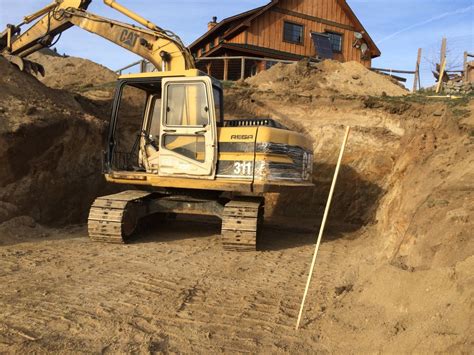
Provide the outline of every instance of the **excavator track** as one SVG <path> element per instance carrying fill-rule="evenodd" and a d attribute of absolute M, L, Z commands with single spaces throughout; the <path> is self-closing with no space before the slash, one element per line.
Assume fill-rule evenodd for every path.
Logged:
<path fill-rule="evenodd" d="M 230 201 L 225 205 L 222 220 L 222 241 L 224 249 L 230 251 L 256 251 L 259 231 L 263 220 L 263 198 L 242 198 Z"/>
<path fill-rule="evenodd" d="M 138 221 L 141 217 L 140 208 L 143 204 L 143 199 L 152 194 L 150 192 L 140 191 L 125 191 L 117 194 L 100 197 L 95 200 L 91 207 L 88 220 L 88 231 L 91 241 L 121 244 L 126 243 L 127 239 L 134 231 Z"/>

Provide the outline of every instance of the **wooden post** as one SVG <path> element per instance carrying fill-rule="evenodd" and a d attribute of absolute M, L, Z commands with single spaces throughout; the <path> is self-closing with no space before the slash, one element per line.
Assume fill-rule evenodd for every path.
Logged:
<path fill-rule="evenodd" d="M 419 86 L 420 78 L 420 67 L 422 52 L 422 48 L 419 48 L 418 51 L 417 61 L 416 66 L 414 79 L 413 88 L 413 92 L 417 92 L 417 86 L 419 90 L 421 87 Z"/>
<path fill-rule="evenodd" d="M 211 76 L 211 69 L 212 63 L 210 60 L 206 65 L 207 75 Z"/>
<path fill-rule="evenodd" d="M 441 48 L 440 63 L 440 70 L 438 84 L 436 89 L 436 93 L 439 93 L 441 89 L 446 68 L 446 64 L 447 44 L 447 39 L 443 37 L 442 42 Z"/>
<path fill-rule="evenodd" d="M 440 56 L 440 66 L 442 66 L 443 62 L 444 61 L 446 60 L 447 50 L 447 39 L 443 37 L 442 42 Z"/>
<path fill-rule="evenodd" d="M 226 81 L 228 80 L 228 75 L 229 63 L 229 59 L 225 58 L 224 61 L 224 67 L 223 80 Z"/>
<path fill-rule="evenodd" d="M 466 50 L 464 53 L 463 70 L 463 80 L 466 84 L 467 83 L 469 78 L 468 77 L 468 53 Z"/>
<path fill-rule="evenodd" d="M 242 57 L 241 62 L 241 80 L 244 80 L 245 78 L 245 57 Z"/>
<path fill-rule="evenodd" d="M 146 68 L 147 64 L 145 60 L 142 60 L 140 63 L 140 72 L 142 73 L 146 72 Z"/>
<path fill-rule="evenodd" d="M 436 90 L 437 95 L 440 91 L 442 86 L 444 73 L 445 73 L 446 64 L 446 60 L 444 60 L 441 65 L 440 71 L 440 75 Z"/>
<path fill-rule="evenodd" d="M 346 129 L 343 141 L 339 155 L 328 198 L 319 233 L 317 240 L 309 273 L 299 313 L 295 329 L 298 330 L 302 316 L 304 307 L 305 301 L 312 277 L 317 256 L 325 227 L 331 204 L 332 199 L 336 184 L 345 149 L 351 128 L 349 125 Z"/>

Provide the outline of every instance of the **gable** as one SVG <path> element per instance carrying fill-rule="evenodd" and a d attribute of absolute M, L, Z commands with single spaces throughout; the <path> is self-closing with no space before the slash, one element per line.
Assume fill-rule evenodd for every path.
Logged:
<path fill-rule="evenodd" d="M 277 10 L 282 9 L 292 12 L 308 15 L 320 19 L 347 26 L 351 26 L 354 24 L 340 5 L 337 0 L 281 0 L 277 6 Z"/>
<path fill-rule="evenodd" d="M 317 21 L 327 25 L 346 30 L 362 33 L 365 40 L 371 49 L 373 55 L 377 56 L 381 55 L 380 51 L 355 14 L 348 4 L 346 0 L 280 0 L 274 11 L 279 11 L 290 14 L 306 15 L 309 20 Z"/>
<path fill-rule="evenodd" d="M 380 51 L 374 42 L 355 15 L 345 0 L 280 0 L 278 1 L 272 1 L 266 11 L 254 15 L 249 29 L 249 33 L 254 35 L 259 34 L 265 39 L 270 26 L 275 26 L 275 23 L 284 19 L 298 23 L 304 24 L 312 30 L 321 32 L 330 31 L 344 33 L 347 38 L 353 38 L 355 31 L 362 34 L 370 49 L 372 57 L 380 56 Z M 314 26 L 316 22 L 319 26 Z M 277 36 L 281 37 L 277 32 Z M 294 49 L 298 52 L 298 48 Z M 308 26 L 309 22 L 312 25 Z M 281 38 L 276 39 L 281 40 Z"/>
<path fill-rule="evenodd" d="M 266 5 L 225 19 L 216 26 L 194 42 L 190 47 L 193 51 L 198 49 L 204 44 L 214 42 L 215 37 L 222 38 L 226 43 L 243 44 L 265 48 L 276 49 L 305 57 L 315 55 L 311 52 L 312 42 L 309 38 L 311 32 L 330 32 L 345 38 L 343 52 L 346 56 L 338 55 L 338 60 L 362 60 L 359 52 L 352 46 L 355 32 L 361 33 L 369 48 L 371 57 L 380 56 L 380 51 L 345 0 L 272 0 Z M 284 42 L 282 26 L 287 20 L 304 26 L 306 39 L 300 44 L 285 44 L 277 45 L 276 42 Z"/>

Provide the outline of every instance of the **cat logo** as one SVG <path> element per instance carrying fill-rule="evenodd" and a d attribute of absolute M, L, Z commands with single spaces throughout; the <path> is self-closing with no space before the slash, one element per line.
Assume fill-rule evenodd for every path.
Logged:
<path fill-rule="evenodd" d="M 121 34 L 119 40 L 124 44 L 131 47 L 134 47 L 136 43 L 139 35 L 133 32 L 129 32 L 129 30 L 125 29 L 124 29 Z"/>

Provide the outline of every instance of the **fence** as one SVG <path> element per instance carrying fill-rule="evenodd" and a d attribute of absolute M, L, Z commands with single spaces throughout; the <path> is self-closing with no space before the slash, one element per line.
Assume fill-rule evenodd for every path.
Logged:
<path fill-rule="evenodd" d="M 198 69 L 220 80 L 237 80 L 246 78 L 254 75 L 261 71 L 265 70 L 278 63 L 294 63 L 295 61 L 256 57 L 236 56 L 228 56 L 224 57 L 206 57 L 196 59 L 196 65 Z M 149 62 L 145 60 L 141 60 L 130 64 L 116 71 L 117 74 L 121 75 L 126 71 L 151 72 L 158 70 Z"/>
<path fill-rule="evenodd" d="M 463 79 L 465 83 L 474 81 L 474 72 L 473 74 L 474 69 L 474 65 L 473 65 L 469 62 L 469 58 L 474 58 L 474 54 L 466 52 L 464 52 L 463 69 Z"/>
<path fill-rule="evenodd" d="M 287 64 L 294 63 L 297 61 L 285 60 L 281 60 L 270 58 L 240 56 L 226 56 L 222 57 L 204 57 L 196 59 L 196 65 L 198 69 L 219 80 L 225 81 L 229 80 L 234 81 L 247 78 L 267 69 L 278 63 L 283 63 Z M 370 70 L 392 77 L 401 82 L 406 82 L 407 79 L 395 74 L 404 74 L 415 75 L 413 91 L 417 91 L 417 86 L 420 87 L 420 70 L 421 50 L 419 50 L 417 63 L 415 71 L 378 68 L 370 68 Z M 134 69 L 140 72 L 152 72 L 157 70 L 151 63 L 145 60 L 141 60 L 133 63 L 116 71 L 117 74 L 122 75 L 125 71 Z"/>

